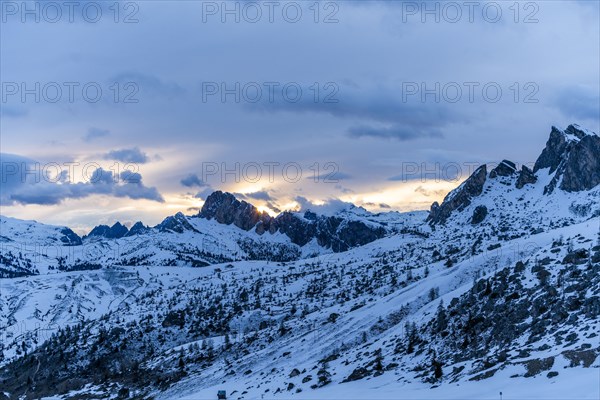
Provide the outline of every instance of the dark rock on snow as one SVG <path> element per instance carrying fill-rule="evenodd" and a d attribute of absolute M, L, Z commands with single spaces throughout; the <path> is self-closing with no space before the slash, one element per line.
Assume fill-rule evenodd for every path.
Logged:
<path fill-rule="evenodd" d="M 190 223 L 187 219 L 183 213 L 179 212 L 173 216 L 170 216 L 164 219 L 160 224 L 155 227 L 157 229 L 161 232 L 167 232 L 182 233 L 185 231 L 189 231 L 198 232 Z"/>
<path fill-rule="evenodd" d="M 490 178 L 495 178 L 498 176 L 510 176 L 516 173 L 516 165 L 512 162 L 507 160 L 503 160 L 499 165 L 490 172 Z"/>
<path fill-rule="evenodd" d="M 600 137 L 594 133 L 581 130 L 577 125 L 570 125 L 564 132 L 553 126 L 545 148 L 536 162 L 534 172 L 549 167 L 549 173 L 556 172 L 552 180 L 545 188 L 545 193 L 552 193 L 559 184 L 560 189 L 570 192 L 575 192 L 592 189 L 600 183 Z"/>
<path fill-rule="evenodd" d="M 304 215 L 287 211 L 283 212 L 276 217 L 272 217 L 265 212 L 261 212 L 253 205 L 237 199 L 232 194 L 218 191 L 209 195 L 199 214 L 201 218 L 214 219 L 221 224 L 232 224 L 247 231 L 253 228 L 259 234 L 280 232 L 288 236 L 293 243 L 299 246 L 304 246 L 315 238 L 319 245 L 329 248 L 336 252 L 345 251 L 352 247 L 363 245 L 383 237 L 386 233 L 385 227 L 373 226 L 358 220 L 349 220 L 336 216 L 327 216 L 319 215 L 307 210 Z"/>
<path fill-rule="evenodd" d="M 486 206 L 481 205 L 476 207 L 473 213 L 471 220 L 471 224 L 475 225 L 481 223 L 486 217 L 488 213 L 488 210 Z"/>
<path fill-rule="evenodd" d="M 457 188 L 449 193 L 440 206 L 437 202 L 433 203 L 427 220 L 432 224 L 444 223 L 453 211 L 458 210 L 462 210 L 471 204 L 471 200 L 481 194 L 486 181 L 487 171 L 486 165 L 482 165 L 464 182 Z"/>
<path fill-rule="evenodd" d="M 516 187 L 519 189 L 523 188 L 526 184 L 533 184 L 537 182 L 537 178 L 536 176 L 531 169 L 526 166 L 522 166 L 522 168 L 520 172 L 516 183 Z"/>
<path fill-rule="evenodd" d="M 119 222 L 117 222 L 111 227 L 105 225 L 101 225 L 94 227 L 86 237 L 102 237 L 110 239 L 117 239 L 123 237 L 128 233 L 128 229 Z"/>

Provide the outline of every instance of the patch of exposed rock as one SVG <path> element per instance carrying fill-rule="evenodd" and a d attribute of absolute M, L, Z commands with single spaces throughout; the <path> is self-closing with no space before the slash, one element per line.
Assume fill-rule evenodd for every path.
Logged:
<path fill-rule="evenodd" d="M 472 199 L 478 196 L 482 193 L 484 185 L 486 181 L 487 173 L 487 169 L 486 165 L 482 165 L 464 182 L 460 186 L 449 193 L 440 206 L 437 202 L 433 202 L 427 221 L 431 224 L 443 224 L 454 211 L 461 211 L 471 204 Z"/>

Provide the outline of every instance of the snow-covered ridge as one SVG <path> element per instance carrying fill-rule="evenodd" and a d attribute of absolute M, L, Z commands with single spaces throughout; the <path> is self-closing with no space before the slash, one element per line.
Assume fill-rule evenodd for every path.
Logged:
<path fill-rule="evenodd" d="M 449 229 L 461 229 L 474 232 L 495 232 L 500 225 L 514 236 L 529 234 L 533 231 L 583 221 L 599 214 L 600 154 L 589 153 L 600 145 L 600 136 L 571 124 L 565 131 L 553 127 L 547 144 L 537 162 L 535 172 L 524 166 L 519 172 L 511 161 L 504 160 L 489 172 L 485 165 L 477 169 L 465 182 L 448 194 L 441 205 L 434 203 L 429 214 L 425 212 L 402 213 L 392 212 L 373 214 L 362 208 L 348 206 L 330 215 L 319 215 L 309 210 L 302 212 L 285 212 L 274 218 L 228 193 L 216 192 L 211 195 L 198 215 L 186 216 L 181 213 L 168 217 L 153 228 L 138 222 L 129 230 L 118 222 L 111 226 L 98 226 L 82 239 L 66 227 L 47 226 L 33 221 L 21 221 L 1 216 L 0 254 L 3 258 L 0 264 L 0 277 L 100 268 L 109 265 L 141 265 L 202 266 L 239 260 L 260 260 L 287 261 L 348 250 L 401 232 L 427 236 L 433 227 L 446 223 Z M 579 159 L 586 159 L 585 165 L 578 165 Z"/>
<path fill-rule="evenodd" d="M 359 215 L 342 213 L 339 217 L 322 217 L 314 215 L 313 219 L 304 219 L 309 214 L 295 215 L 289 214 L 289 223 L 285 229 L 260 233 L 255 229 L 246 230 L 198 216 L 187 216 L 179 213 L 166 219 L 155 227 L 146 227 L 140 222 L 129 230 L 117 223 L 113 227 L 103 226 L 97 227 L 88 235 L 81 239 L 66 227 L 55 227 L 31 221 L 23 221 L 1 216 L 2 230 L 0 245 L 0 278 L 98 268 L 113 265 L 131 266 L 138 265 L 202 266 L 245 259 L 255 260 L 290 261 L 349 248 L 371 241 L 413 225 L 415 218 L 422 221 L 426 215 L 417 213 L 380 215 L 364 214 Z M 324 236 L 318 239 L 315 235 L 315 225 L 319 218 L 335 218 L 336 228 L 330 231 L 322 231 Z M 352 236 L 354 232 L 363 236 L 356 239 Z"/>
<path fill-rule="evenodd" d="M 508 201 L 515 206 L 515 210 L 502 209 L 496 204 L 491 210 L 511 214 L 536 214 L 538 210 L 544 210 L 547 205 L 552 209 L 557 205 L 578 207 L 579 210 L 587 209 L 586 214 L 590 216 L 598 212 L 598 190 L 600 183 L 600 137 L 593 132 L 581 129 L 578 125 L 571 125 L 563 131 L 553 126 L 545 147 L 536 162 L 533 171 L 524 165 L 519 172 L 514 163 L 505 159 L 489 172 L 486 165 L 480 166 L 473 174 L 458 187 L 449 193 L 442 204 L 433 203 L 428 220 L 433 224 L 442 224 L 455 217 L 462 221 L 466 220 L 465 213 L 475 224 L 482 223 L 490 210 L 486 205 Z M 558 210 L 553 216 L 558 224 L 558 219 L 570 217 L 571 211 Z"/>
<path fill-rule="evenodd" d="M 478 239 L 473 232 L 438 228 L 426 237 L 405 234 L 389 237 L 346 252 L 286 263 L 247 261 L 218 264 L 204 268 L 123 267 L 5 280 L 0 308 L 0 318 L 7 359 L 32 353 L 43 362 L 37 376 L 40 381 L 48 380 L 54 364 L 64 370 L 82 375 L 79 365 L 99 356 L 105 366 L 123 367 L 125 360 L 143 357 L 140 367 L 148 379 L 172 377 L 173 383 L 158 389 L 150 381 L 139 387 L 125 379 L 113 390 L 98 381 L 83 392 L 109 392 L 125 386 L 145 397 L 152 395 L 162 399 L 211 398 L 217 390 L 224 389 L 234 398 L 312 398 L 351 392 L 356 379 L 371 387 L 386 387 L 390 394 L 400 390 L 428 390 L 433 385 L 470 387 L 472 379 L 483 379 L 479 390 L 490 384 L 480 376 L 488 374 L 495 383 L 506 372 L 526 384 L 532 372 L 546 394 L 545 385 L 554 385 L 571 375 L 569 367 L 588 377 L 584 365 L 573 364 L 573 357 L 587 357 L 593 361 L 587 367 L 598 367 L 598 347 L 590 334 L 600 328 L 593 306 L 600 299 L 593 272 L 600 269 L 599 216 L 570 226 L 547 228 L 540 232 L 511 239 L 501 238 L 510 231 L 482 232 Z M 455 307 L 468 300 L 469 292 L 499 300 L 512 294 L 503 281 L 521 284 L 521 297 L 511 298 L 511 314 L 524 305 L 533 306 L 535 297 L 547 295 L 543 280 L 564 285 L 564 307 L 573 307 L 560 319 L 561 343 L 550 332 L 528 344 L 529 328 L 506 348 L 508 353 L 489 367 L 478 356 L 454 360 L 466 351 L 455 353 L 451 335 L 441 336 L 432 332 L 441 300 L 447 309 L 448 329 L 456 329 Z M 76 348 L 55 338 L 49 347 L 36 350 L 37 346 L 60 328 L 64 338 L 79 337 Z M 437 360 L 443 361 L 442 378 L 435 378 L 429 346 L 435 349 Z M 406 329 L 416 323 L 419 338 L 412 346 Z M 490 309 L 483 321 L 507 317 L 499 310 Z M 66 356 L 66 362 L 51 358 L 56 345 Z M 87 367 L 86 380 L 93 383 L 95 368 Z M 566 290 L 574 284 L 590 288 L 579 292 Z M 549 366 L 536 367 L 539 360 L 553 359 Z M 544 374 L 558 370 L 559 376 L 547 379 Z M 24 361 L 9 368 L 22 368 L 29 364 Z M 143 343 L 154 343 L 151 353 Z M 185 374 L 179 374 L 182 356 Z M 112 349 L 118 343 L 121 350 L 115 354 Z M 543 226 L 532 220 L 532 229 Z M 474 307 L 487 301 L 470 302 Z M 12 380 L 11 389 L 21 381 Z M 544 311 L 557 316 L 555 309 Z M 229 313 L 230 307 L 242 312 Z"/>
<path fill-rule="evenodd" d="M 566 129 L 562 131 L 569 141 L 574 141 L 578 142 L 585 136 L 598 136 L 598 134 L 586 128 L 584 128 L 577 124 L 572 124 Z M 553 127 L 554 128 L 560 130 L 560 129 Z"/>
<path fill-rule="evenodd" d="M 92 234 L 76 245 L 62 241 L 66 229 L 2 217 L 0 317 L 0 380 L 8 398 L 19 398 L 23 392 L 32 398 L 103 397 L 177 399 L 214 398 L 219 389 L 238 400 L 266 398 L 281 399 L 376 397 L 389 400 L 404 392 L 412 398 L 495 398 L 500 390 L 509 398 L 547 399 L 549 393 L 596 399 L 600 356 L 600 185 L 563 190 L 565 179 L 573 184 L 593 184 L 597 165 L 591 157 L 576 182 L 569 175 L 596 144 L 598 135 L 580 135 L 578 142 L 553 129 L 537 170 L 518 169 L 507 159 L 490 171 L 484 166 L 429 213 L 392 213 L 372 214 L 351 208 L 334 215 L 322 216 L 310 212 L 285 214 L 276 220 L 225 193 L 216 194 L 207 213 L 191 217 L 178 213 L 153 228 L 138 225 L 139 233 L 115 238 Z M 346 240 L 347 249 L 337 252 L 314 232 L 329 234 L 330 243 Z M 373 239 L 359 245 L 347 231 Z M 332 224 L 334 230 L 318 231 L 319 223 Z M 368 236 L 378 227 L 386 231 L 381 237 Z M 586 377 L 572 390 L 573 376 Z M 39 239 L 43 246 L 24 248 Z"/>

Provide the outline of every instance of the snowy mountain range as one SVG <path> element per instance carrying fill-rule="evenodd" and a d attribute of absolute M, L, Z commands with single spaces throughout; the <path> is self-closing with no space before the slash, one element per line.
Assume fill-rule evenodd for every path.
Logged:
<path fill-rule="evenodd" d="M 152 228 L 139 222 L 129 228 L 117 222 L 113 226 L 99 225 L 82 238 L 70 229 L 0 216 L 0 398 L 92 399 L 97 398 L 213 399 L 219 390 L 225 390 L 229 399 L 494 398 L 502 391 L 505 398 L 600 398 L 600 136 L 573 124 L 564 130 L 553 127 L 548 141 L 532 169 L 504 159 L 493 168 L 483 164 L 439 204 L 434 202 L 430 211 L 373 214 L 357 206 L 327 216 L 311 212 L 283 212 L 274 218 L 229 193 L 213 192 L 197 215 L 175 214 Z"/>

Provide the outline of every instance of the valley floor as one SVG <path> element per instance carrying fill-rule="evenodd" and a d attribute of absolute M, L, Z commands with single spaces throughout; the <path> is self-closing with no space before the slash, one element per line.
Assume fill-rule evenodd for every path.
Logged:
<path fill-rule="evenodd" d="M 268 396 L 247 394 L 245 398 L 250 399 L 345 400 L 498 400 L 600 400 L 600 368 L 564 368 L 556 377 L 548 378 L 544 375 L 530 378 L 519 377 L 510 378 L 516 371 L 506 370 L 498 372 L 495 377 L 480 381 L 462 382 L 453 384 L 447 383 L 435 388 L 421 383 L 402 384 L 398 382 L 396 377 L 390 379 L 391 375 L 355 382 L 340 384 L 331 384 L 318 390 L 311 390 L 296 394 L 282 393 L 278 395 Z M 219 389 L 227 388 L 228 391 L 244 391 L 243 387 L 234 381 L 215 387 L 209 388 L 190 394 L 172 394 L 168 397 L 157 396 L 157 399 L 182 400 L 209 400 L 216 399 L 216 394 Z M 65 397 L 48 397 L 43 400 L 59 400 Z M 236 393 L 227 399 L 237 399 Z M 83 392 L 71 394 L 77 396 Z"/>

